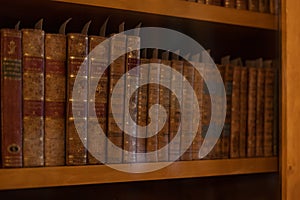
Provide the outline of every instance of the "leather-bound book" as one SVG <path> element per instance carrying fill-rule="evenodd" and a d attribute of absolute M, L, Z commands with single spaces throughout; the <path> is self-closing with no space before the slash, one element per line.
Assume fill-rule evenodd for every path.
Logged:
<path fill-rule="evenodd" d="M 175 143 L 169 145 L 169 160 L 173 161 L 174 159 L 178 160 L 178 159 L 180 155 L 180 140 L 175 142 L 173 140 L 176 135 L 177 134 L 181 135 L 181 110 L 180 108 L 182 96 L 182 85 L 183 65 L 183 61 L 179 59 L 179 55 L 178 57 L 179 52 L 172 54 L 171 65 L 172 69 L 177 71 L 177 72 L 181 74 L 180 78 L 176 78 L 177 76 L 172 71 L 171 78 L 171 90 L 174 90 L 178 92 L 178 97 L 176 97 L 175 93 L 171 91 L 170 99 L 169 130 L 169 141 Z"/>
<path fill-rule="evenodd" d="M 85 147 L 87 144 L 87 110 L 88 108 L 87 103 L 88 65 L 87 54 L 88 56 L 88 38 L 87 33 L 90 22 L 85 24 L 85 25 L 81 33 L 68 33 L 67 36 L 67 100 L 66 123 L 66 165 L 85 165 L 87 162 L 87 151 Z M 78 87 L 74 89 L 75 79 L 77 82 Z"/>
<path fill-rule="evenodd" d="M 0 34 L 1 42 L 0 40 L 1 49 L 0 53 L 1 93 L 1 140 L 2 166 L 6 168 L 7 167 L 22 167 L 23 163 L 22 150 L 22 139 L 23 135 L 22 130 L 22 67 L 22 54 L 21 33 L 18 29 L 18 23 L 14 29 L 1 29 Z"/>
<path fill-rule="evenodd" d="M 108 127 L 107 137 L 111 141 L 107 143 L 107 163 L 122 163 L 123 159 L 123 153 L 119 150 L 123 149 L 123 141 L 124 119 L 124 106 L 125 84 L 124 80 L 119 80 L 125 72 L 125 58 L 126 60 L 125 54 L 120 56 L 114 60 L 111 59 L 116 55 L 119 55 L 125 52 L 126 46 L 126 34 L 120 34 L 118 35 L 113 35 L 111 39 L 110 48 L 110 62 L 112 62 L 110 66 L 109 75 L 109 81 L 108 104 Z M 112 100 L 112 94 L 115 87 L 118 81 L 122 81 L 124 89 L 115 94 L 116 99 Z M 124 31 L 124 23 L 119 24 L 119 31 L 120 33 Z M 112 107 L 114 107 L 115 111 L 114 116 L 112 112 Z M 121 130 L 116 121 L 118 119 Z"/>
<path fill-rule="evenodd" d="M 248 10 L 258 12 L 259 10 L 259 1 L 261 0 L 248 0 Z"/>
<path fill-rule="evenodd" d="M 235 8 L 236 7 L 235 2 L 236 4 L 236 0 L 223 0 L 222 5 L 227 8 Z"/>
<path fill-rule="evenodd" d="M 138 89 L 138 108 L 137 113 L 138 111 L 137 118 L 137 124 L 141 127 L 137 129 L 137 134 L 139 135 L 146 136 L 147 134 L 147 129 L 143 129 L 142 127 L 147 127 L 148 109 L 148 84 L 141 86 Z M 139 73 L 139 79 L 140 83 L 146 83 L 148 82 L 149 74 L 149 60 L 147 57 L 147 49 L 143 49 L 142 54 L 140 59 L 140 63 L 141 67 L 143 64 L 143 68 L 140 68 Z M 137 162 L 146 162 L 146 157 L 144 153 L 146 153 L 146 138 L 137 138 L 136 151 L 137 149 Z"/>
<path fill-rule="evenodd" d="M 240 128 L 239 147 L 239 154 L 241 158 L 246 157 L 246 153 L 247 145 L 246 147 L 247 129 L 248 107 L 248 68 L 244 66 L 242 68 L 241 66 L 241 71 L 240 90 Z"/>
<path fill-rule="evenodd" d="M 134 35 L 127 35 L 127 50 L 125 68 L 126 66 L 125 94 L 129 101 L 125 101 L 124 105 L 124 109 L 128 109 L 126 110 L 129 111 L 129 115 L 124 115 L 124 130 L 128 130 L 131 135 L 124 133 L 124 146 L 123 163 L 132 163 L 137 161 L 137 153 L 136 155 L 137 147 L 137 128 L 136 124 L 138 116 L 138 94 L 137 89 L 138 91 L 139 77 L 139 71 L 137 67 L 140 62 L 140 40 L 138 28 L 142 25 L 140 23 L 135 30 Z M 127 153 L 131 151 L 131 154 Z M 137 49 L 139 50 L 132 50 Z"/>
<path fill-rule="evenodd" d="M 87 142 L 88 148 L 88 164 L 101 164 L 101 161 L 105 163 L 106 155 L 106 137 L 104 139 L 96 140 L 99 136 L 100 132 L 97 128 L 99 125 L 106 136 L 107 133 L 107 106 L 108 84 L 108 69 L 105 70 L 108 64 L 109 54 L 109 43 L 101 43 L 107 45 L 103 48 L 97 48 L 98 45 L 106 39 L 107 39 L 105 35 L 108 18 L 101 27 L 99 35 L 89 35 L 89 49 L 88 78 L 89 83 L 88 101 L 89 103 L 88 124 Z M 100 74 L 103 70 L 103 74 L 100 78 Z"/>
<path fill-rule="evenodd" d="M 269 2 L 270 4 L 269 0 L 259 0 L 259 12 L 265 13 L 269 13 L 270 12 L 269 8 L 270 10 Z"/>
<path fill-rule="evenodd" d="M 236 9 L 243 10 L 247 10 L 247 1 L 249 0 L 236 0 L 235 5 L 236 3 Z"/>
<path fill-rule="evenodd" d="M 162 129 L 159 132 L 157 136 L 158 138 L 158 151 L 158 161 L 168 161 L 169 159 L 169 155 L 168 148 L 163 148 L 166 150 L 160 150 L 164 147 L 169 144 L 169 125 L 170 105 L 170 92 L 169 90 L 171 82 L 171 75 L 170 70 L 161 67 L 160 69 L 160 73 L 159 98 L 159 104 L 165 109 L 166 113 L 166 117 L 167 117 Z M 170 52 L 166 51 L 162 53 L 162 59 L 161 63 L 166 66 L 170 67 L 171 66 L 171 62 L 169 59 L 169 53 Z M 162 115 L 159 115 L 159 121 L 162 121 Z"/>
<path fill-rule="evenodd" d="M 205 4 L 214 5 L 221 6 L 222 5 L 222 1 L 221 3 L 222 0 L 205 0 Z"/>
<path fill-rule="evenodd" d="M 257 68 L 253 66 L 255 66 L 255 61 L 246 61 L 246 65 L 248 68 L 248 107 L 247 128 L 247 157 L 255 157 L 256 149 L 256 109 L 257 89 Z"/>
<path fill-rule="evenodd" d="M 23 75 L 23 161 L 24 167 L 31 167 L 44 166 L 44 38 L 45 34 L 42 28 L 42 19 L 36 24 L 34 29 L 22 29 L 22 43 Z"/>
<path fill-rule="evenodd" d="M 68 19 L 60 28 L 59 33 L 46 33 L 45 38 L 45 123 L 45 145 L 44 149 L 45 153 L 45 166 L 54 166 L 65 165 L 65 124 L 66 92 L 66 44 L 65 27 L 70 19 Z"/>

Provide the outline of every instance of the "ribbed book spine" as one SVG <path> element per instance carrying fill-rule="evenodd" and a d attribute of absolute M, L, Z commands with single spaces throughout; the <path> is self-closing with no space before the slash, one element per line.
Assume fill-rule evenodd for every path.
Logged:
<path fill-rule="evenodd" d="M 257 69 L 257 84 L 256 88 L 257 88 L 256 108 L 256 128 L 255 126 L 256 132 L 256 139 L 255 137 L 256 143 L 256 151 L 255 155 L 258 157 L 262 157 L 264 154 L 263 149 L 264 151 L 264 105 L 265 85 L 265 69 L 261 67 L 260 67 L 258 68 Z"/>
<path fill-rule="evenodd" d="M 23 135 L 23 161 L 25 167 L 44 166 L 44 36 L 45 34 L 43 30 L 35 29 L 22 29 L 22 44 L 23 50 L 22 54 L 23 58 Z"/>
<path fill-rule="evenodd" d="M 97 48 L 97 46 L 107 38 L 100 36 L 89 36 L 89 63 L 88 68 L 89 74 L 88 78 L 89 82 L 89 89 L 88 98 L 89 104 L 88 123 L 88 127 L 87 142 L 89 151 L 88 154 L 88 164 L 101 164 L 100 160 L 105 163 L 106 155 L 106 138 L 101 140 L 97 140 L 99 134 L 97 126 L 101 126 L 100 127 L 106 136 L 107 132 L 107 106 L 108 84 L 108 71 L 106 68 L 108 64 L 109 54 L 109 47 L 108 43 L 102 43 L 102 45 L 106 44 L 105 48 Z M 101 72 L 103 72 L 102 76 L 100 77 Z M 89 153 L 93 151 L 93 155 Z"/>
<path fill-rule="evenodd" d="M 88 38 L 86 35 L 77 33 L 69 33 L 67 36 L 67 96 L 66 133 L 66 165 L 85 165 L 87 162 L 87 151 L 85 147 L 87 144 L 87 76 L 88 66 L 87 62 L 88 44 Z M 73 98 L 73 92 L 75 79 L 80 89 L 76 88 L 76 98 Z M 76 121 L 77 125 L 75 128 L 75 121 L 73 113 L 76 113 Z M 81 72 L 78 73 L 80 68 Z"/>
<path fill-rule="evenodd" d="M 45 39 L 45 107 L 45 166 L 56 166 L 65 164 L 65 119 L 66 97 L 66 36 L 62 34 L 46 34 Z"/>
<path fill-rule="evenodd" d="M 112 102 L 111 100 L 113 91 L 117 83 L 121 77 L 125 72 L 125 55 L 123 55 L 114 60 L 111 59 L 116 55 L 119 55 L 125 52 L 126 46 L 126 35 L 119 35 L 121 34 L 111 37 L 110 52 L 110 62 L 112 62 L 110 66 L 109 81 L 109 85 L 108 108 L 108 131 L 107 135 L 111 143 L 107 143 L 107 163 L 122 163 L 123 159 L 123 153 L 119 150 L 123 148 L 123 141 L 124 119 L 124 105 L 125 85 L 125 81 L 121 79 L 124 89 L 119 91 L 119 93 L 115 94 L 116 99 Z M 122 129 L 120 129 L 115 120 L 118 120 Z M 114 107 L 116 111 L 113 116 L 112 107 Z"/>
<path fill-rule="evenodd" d="M 23 167 L 22 146 L 22 139 L 23 135 L 22 130 L 22 70 L 21 66 L 22 58 L 21 32 L 17 30 L 11 29 L 1 29 L 0 34 L 1 39 L 0 43 L 1 47 L 1 52 L 0 54 L 1 58 L 0 62 L 1 84 L 1 137 L 2 167 Z"/>
<path fill-rule="evenodd" d="M 129 51 L 126 55 L 126 70 L 125 91 L 125 95 L 127 95 L 127 99 L 131 99 L 127 102 L 125 100 L 125 105 L 124 109 L 128 109 L 130 115 L 124 115 L 124 129 L 129 131 L 133 135 L 125 134 L 124 132 L 124 148 L 123 163 L 132 163 L 137 161 L 137 153 L 136 155 L 137 149 L 137 128 L 135 124 L 137 122 L 138 114 L 138 92 L 136 92 L 138 88 L 139 78 L 139 71 L 137 67 L 140 62 L 140 51 L 136 50 L 132 51 L 132 49 L 140 49 L 140 37 L 136 36 L 129 35 L 127 38 L 127 50 Z M 131 152 L 131 155 L 126 152 Z M 131 120 L 128 119 L 133 119 Z"/>
<path fill-rule="evenodd" d="M 239 147 L 239 153 L 240 157 L 246 157 L 246 150 L 247 148 L 246 143 L 247 133 L 247 129 L 248 101 L 248 68 L 246 67 L 242 67 L 241 70 L 241 76 L 240 95 L 240 128 Z"/>

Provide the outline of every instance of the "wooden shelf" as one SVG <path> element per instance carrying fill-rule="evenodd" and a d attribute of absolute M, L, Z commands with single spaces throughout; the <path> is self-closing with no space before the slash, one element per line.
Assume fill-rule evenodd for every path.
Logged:
<path fill-rule="evenodd" d="M 274 15 L 235 9 L 226 8 L 218 6 L 205 5 L 193 2 L 189 2 L 182 0 L 129 0 L 114 0 L 110 1 L 106 0 L 54 0 L 56 1 L 68 3 L 74 3 L 84 5 L 124 10 L 155 14 L 175 17 L 221 23 L 236 25 L 259 28 L 274 30 L 278 30 L 278 17 Z"/>
<path fill-rule="evenodd" d="M 246 174 L 256 173 L 277 172 L 278 170 L 278 159 L 274 157 L 269 158 L 256 158 L 234 159 L 214 160 L 184 161 L 176 162 L 167 167 L 160 170 L 148 173 L 138 174 L 133 174 L 121 172 L 104 165 L 80 166 L 45 167 L 41 168 L 29 168 L 7 169 L 0 169 L 0 190 L 9 189 L 32 188 L 59 186 L 108 183 L 153 180 L 200 177 L 212 176 Z M 160 163 L 148 163 L 146 167 L 151 167 Z M 137 163 L 132 165 L 134 165 L 145 166 L 145 164 Z M 130 164 L 123 165 L 130 168 Z"/>

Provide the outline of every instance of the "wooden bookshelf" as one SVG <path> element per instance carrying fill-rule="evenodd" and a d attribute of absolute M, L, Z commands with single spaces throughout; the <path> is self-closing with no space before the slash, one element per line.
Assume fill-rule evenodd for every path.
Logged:
<path fill-rule="evenodd" d="M 190 2 L 182 0 L 163 0 L 165 1 L 157 0 L 130 0 L 130 4 L 127 0 L 115 0 L 111 1 L 103 0 L 54 0 L 56 1 L 68 3 L 72 3 L 91 6 L 125 10 L 130 11 L 142 12 L 145 13 L 162 15 L 181 18 L 213 22 L 236 25 L 273 30 L 278 30 L 278 17 L 274 15 L 255 12 L 226 8 L 218 6 L 206 5 L 201 4 L 194 2 Z"/>
<path fill-rule="evenodd" d="M 32 188 L 75 185 L 96 184 L 104 183 L 125 182 L 170 179 L 214 176 L 227 175 L 250 174 L 258 173 L 277 172 L 278 170 L 278 159 L 274 157 L 268 158 L 252 158 L 234 159 L 214 160 L 184 161 L 176 162 L 160 170 L 148 173 L 137 174 L 133 174 L 121 172 L 104 165 L 74 166 L 51 167 L 37 168 L 2 169 L 0 171 L 0 190 L 9 189 Z M 159 165 L 159 163 L 151 163 L 145 164 L 137 163 L 132 165 L 138 165 L 144 167 L 150 167 L 154 165 Z M 124 164 L 124 167 L 130 167 L 130 164 Z"/>

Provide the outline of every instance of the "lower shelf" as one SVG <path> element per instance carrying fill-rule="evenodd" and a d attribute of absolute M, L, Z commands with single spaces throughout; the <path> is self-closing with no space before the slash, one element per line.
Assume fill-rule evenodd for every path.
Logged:
<path fill-rule="evenodd" d="M 278 158 L 274 157 L 268 158 L 253 158 L 233 159 L 213 160 L 183 161 L 175 162 L 168 166 L 157 171 L 146 173 L 136 174 L 121 172 L 104 165 L 71 166 L 52 167 L 30 168 L 6 169 L 0 169 L 0 190 L 9 189 L 36 188 L 58 186 L 63 186 L 91 184 L 137 181 L 152 180 L 170 179 L 177 178 L 186 178 L 212 176 L 228 175 L 247 174 L 255 173 L 278 172 Z M 134 163 L 136 164 L 122 164 L 126 167 L 134 166 L 135 167 L 145 167 L 146 164 Z M 146 166 L 149 167 L 159 165 L 159 163 L 148 163 Z"/>

